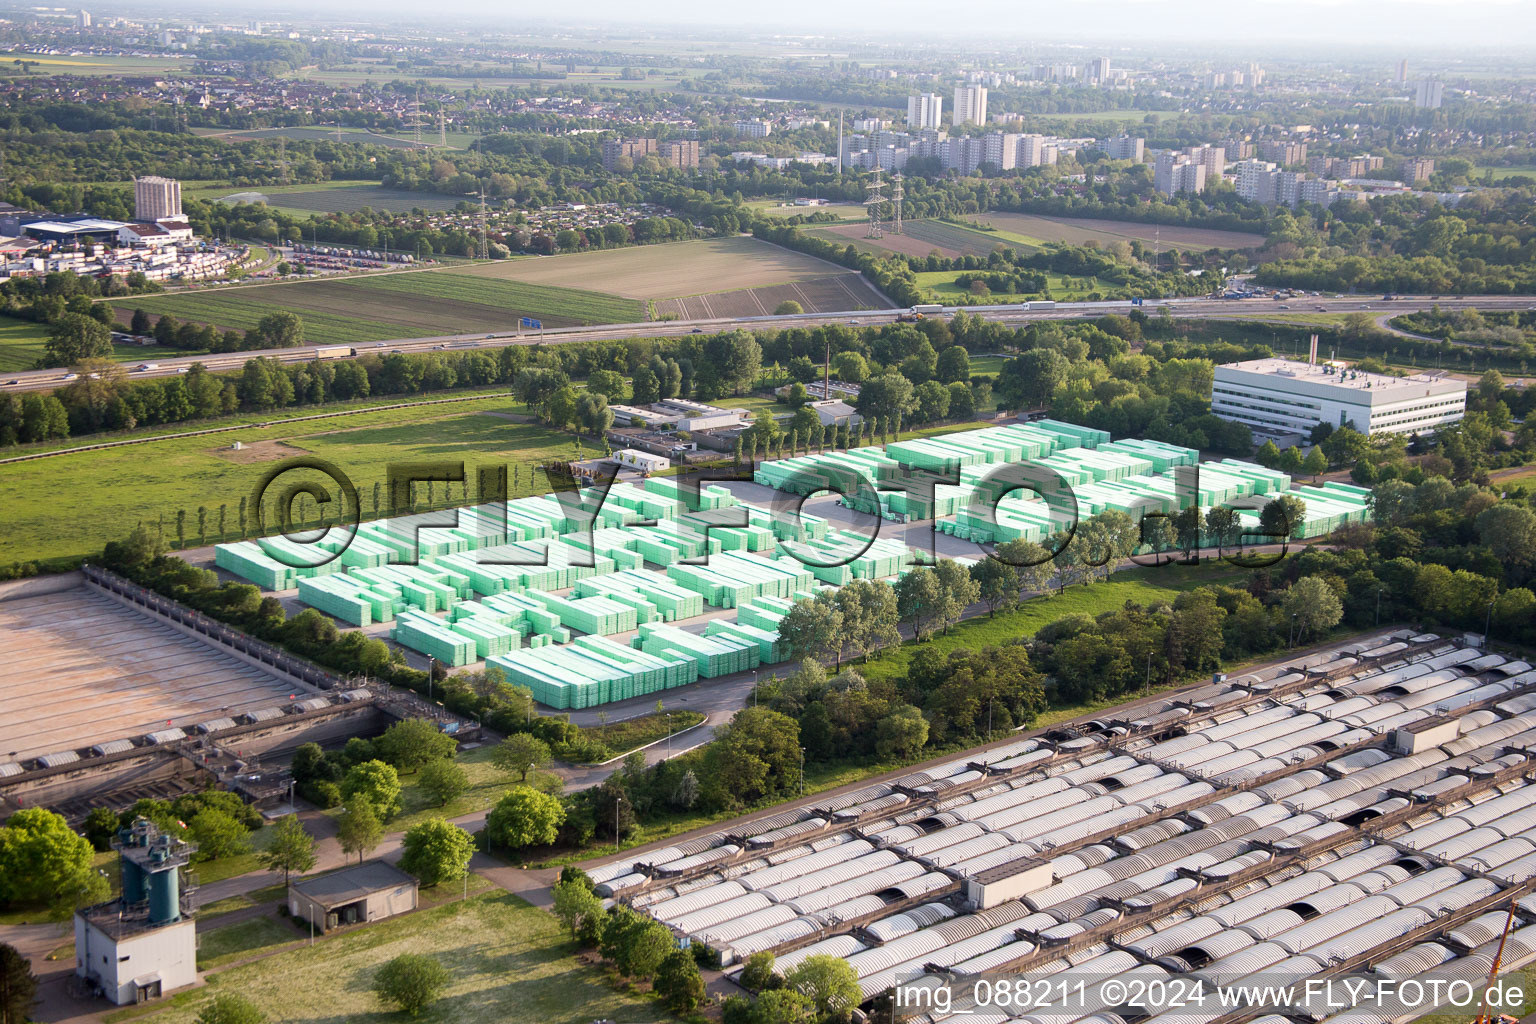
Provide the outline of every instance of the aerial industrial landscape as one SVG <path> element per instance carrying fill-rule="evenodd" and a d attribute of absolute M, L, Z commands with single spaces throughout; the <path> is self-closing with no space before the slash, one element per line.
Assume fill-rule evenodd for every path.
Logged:
<path fill-rule="evenodd" d="M 898 1 L 745 11 L 690 3 L 528 12 L 457 0 L 433 9 L 333 0 L 305 8 L 172 2 L 0 11 L 0 783 L 0 1024 L 362 1024 L 409 1019 L 457 1024 L 1529 1024 L 1536 1019 L 1536 436 L 1536 21 L 1517 3 L 1353 0 L 1235 13 L 1205 0 L 1088 0 L 968 9 L 966 22 Z"/>

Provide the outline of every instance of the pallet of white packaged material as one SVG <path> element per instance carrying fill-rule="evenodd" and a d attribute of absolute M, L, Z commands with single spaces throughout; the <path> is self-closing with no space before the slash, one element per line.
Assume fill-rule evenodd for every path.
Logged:
<path fill-rule="evenodd" d="M 401 645 L 430 656 L 450 667 L 461 667 L 477 660 L 475 640 L 450 629 L 449 625 L 429 615 L 415 611 L 408 611 L 397 618 L 390 637 Z"/>
<path fill-rule="evenodd" d="M 607 596 L 617 599 L 621 593 L 628 592 L 639 596 L 656 607 L 667 621 L 691 618 L 704 613 L 704 601 L 701 594 L 681 586 L 668 577 L 650 570 L 628 570 L 578 581 L 574 589 L 578 596 Z"/>
<path fill-rule="evenodd" d="M 583 708 L 644 695 L 697 681 L 698 674 L 695 662 L 675 656 L 656 656 L 597 637 L 583 637 L 566 647 L 548 646 L 527 648 L 489 659 L 487 665 L 497 667 L 512 684 L 529 687 L 538 702 L 557 709 Z"/>
<path fill-rule="evenodd" d="M 714 678 L 756 668 L 761 662 L 761 650 L 756 642 L 730 636 L 701 636 L 672 626 L 648 624 L 640 627 L 637 635 L 632 641 L 632 646 L 652 655 L 681 657 L 693 660 L 698 667 L 698 674 L 705 678 Z"/>
<path fill-rule="evenodd" d="M 810 589 L 813 584 L 812 574 L 806 566 L 792 558 L 767 559 L 732 553 L 724 553 L 710 558 L 707 565 L 675 565 L 668 567 L 667 574 L 681 585 L 702 594 L 707 603 L 716 607 L 734 607 L 742 601 L 764 594 L 784 596 L 797 590 Z"/>

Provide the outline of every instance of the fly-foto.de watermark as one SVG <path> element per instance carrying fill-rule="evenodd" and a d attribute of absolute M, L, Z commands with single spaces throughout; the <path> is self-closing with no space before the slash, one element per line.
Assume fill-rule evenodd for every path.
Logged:
<path fill-rule="evenodd" d="M 779 490 L 797 497 L 772 499 L 774 518 L 792 525 L 777 551 L 814 569 L 851 564 L 868 552 L 891 521 L 883 514 L 894 494 L 903 496 L 907 507 L 934 509 L 961 490 L 960 504 L 991 537 L 1001 532 L 998 513 L 1004 502 L 1027 497 L 1048 510 L 1049 534 L 1031 562 L 993 544 L 973 541 L 977 555 L 1024 567 L 1061 560 L 1069 549 L 1075 564 L 1096 569 L 1122 557 L 1147 567 L 1198 563 L 1200 547 L 1215 548 L 1217 558 L 1243 568 L 1262 568 L 1279 562 L 1286 554 L 1291 531 L 1235 526 L 1216 537 L 1201 529 L 1195 544 L 1153 544 L 1154 524 L 1174 518 L 1155 508 L 1140 515 L 1133 550 L 1125 551 L 1124 538 L 1081 529 L 1080 503 L 1071 483 L 1051 466 L 1028 461 L 990 465 L 961 481 L 960 470 L 905 469 L 877 482 L 858 472 L 829 476 L 796 469 L 779 482 Z M 514 545 L 524 534 L 516 503 L 509 500 L 509 465 L 502 463 L 469 466 L 463 461 L 393 463 L 387 467 L 385 480 L 371 488 L 371 511 L 350 476 L 334 462 L 303 455 L 270 465 L 248 496 L 258 536 L 281 536 L 290 543 L 267 553 L 291 568 L 317 568 L 341 558 L 355 541 L 364 519 L 378 520 L 405 546 L 396 563 L 417 564 L 425 536 L 434 530 L 468 531 L 477 541 L 469 556 L 484 565 L 548 565 L 547 545 Z M 595 566 L 591 534 L 612 524 L 614 508 L 625 527 L 642 529 L 659 525 L 637 510 L 608 502 L 619 468 L 612 464 L 543 463 L 527 469 L 530 481 L 535 469 L 548 480 L 548 496 L 560 505 L 561 538 L 573 542 L 573 566 Z M 716 508 L 707 488 L 753 482 L 749 469 L 713 469 L 686 472 L 675 478 L 681 513 L 712 509 L 711 518 L 693 528 L 701 534 L 750 526 L 748 509 L 740 505 Z M 850 510 L 851 522 L 841 524 L 839 545 L 811 544 L 796 526 L 812 521 L 807 504 L 829 496 Z M 1199 508 L 1200 466 L 1173 467 L 1171 504 L 1179 509 Z M 417 511 L 417 498 L 423 489 L 456 487 L 464 500 L 453 507 Z M 933 527 L 924 535 L 925 549 L 914 548 L 914 565 L 937 563 L 940 531 Z M 703 555 L 679 559 L 680 564 L 708 564 L 708 544 Z"/>

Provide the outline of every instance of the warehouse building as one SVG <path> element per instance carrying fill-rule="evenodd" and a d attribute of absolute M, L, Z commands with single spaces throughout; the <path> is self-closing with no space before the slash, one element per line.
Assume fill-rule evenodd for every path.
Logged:
<path fill-rule="evenodd" d="M 1441 427 L 1460 421 L 1465 415 L 1467 384 L 1456 378 L 1425 375 L 1398 377 L 1355 370 L 1339 364 L 1266 358 L 1216 366 L 1211 401 L 1214 414 L 1247 425 L 1260 437 L 1282 437 L 1308 433 L 1321 422 L 1336 427 L 1350 425 L 1362 433 L 1432 434 Z"/>
<path fill-rule="evenodd" d="M 728 968 L 760 950 L 773 952 L 781 975 L 809 956 L 828 953 L 851 964 L 867 1003 L 898 985 L 933 986 L 989 974 L 1051 976 L 1052 992 L 1073 993 L 1064 1004 L 1032 1007 L 1028 1016 L 958 1003 L 911 1018 L 929 1024 L 948 1021 L 1209 1024 L 1231 1012 L 1216 999 L 1175 1012 L 1098 997 L 1106 980 L 1176 980 L 1208 991 L 1248 979 L 1486 979 L 1511 906 L 1515 911 L 1502 969 L 1515 970 L 1536 959 L 1536 789 L 1536 672 L 1528 663 L 1401 630 L 1135 707 L 1134 711 L 988 749 L 884 783 L 589 871 L 601 893 L 634 906 L 688 939 L 715 949 Z M 1295 1021 L 1399 1024 L 1427 1011 L 1389 1002 L 1343 1018 L 1338 1007 L 1304 1001 L 1282 1009 Z"/>
<path fill-rule="evenodd" d="M 317 931 L 327 931 L 338 927 L 380 920 L 416 909 L 418 896 L 418 882 L 413 876 L 383 861 L 374 861 L 328 874 L 291 882 L 288 888 L 289 912 L 293 917 L 309 921 Z"/>

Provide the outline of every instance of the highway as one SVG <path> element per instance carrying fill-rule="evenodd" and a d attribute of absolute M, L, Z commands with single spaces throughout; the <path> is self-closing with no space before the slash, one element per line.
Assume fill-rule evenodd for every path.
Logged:
<path fill-rule="evenodd" d="M 1466 297 L 1400 296 L 1388 301 L 1376 296 L 1300 296 L 1279 302 L 1271 298 L 1229 299 L 1192 298 L 1145 301 L 1139 308 L 1128 300 L 1055 304 L 1053 308 L 1033 309 L 1018 305 L 946 307 L 943 316 L 959 310 L 1009 324 L 1130 312 L 1137 308 L 1155 316 L 1165 306 L 1173 317 L 1225 319 L 1321 312 L 1338 313 L 1365 311 L 1377 316 L 1426 310 L 1437 305 L 1445 309 L 1519 310 L 1536 309 L 1536 297 L 1503 295 Z M 514 345 L 557 344 L 642 337 L 661 338 L 735 330 L 810 328 L 839 323 L 851 326 L 881 326 L 895 321 L 905 308 L 775 316 L 663 321 L 551 329 L 535 332 L 476 333 L 395 339 L 346 347 L 357 355 L 491 349 Z M 316 357 L 316 346 L 334 347 L 322 341 L 302 347 L 183 357 L 149 357 L 147 369 L 138 369 L 131 361 L 124 363 L 130 381 L 177 375 L 199 363 L 211 371 L 236 371 L 251 357 L 269 357 L 282 362 L 306 362 Z M 74 379 L 66 368 L 15 372 L 0 381 L 0 393 L 52 390 Z"/>

